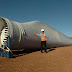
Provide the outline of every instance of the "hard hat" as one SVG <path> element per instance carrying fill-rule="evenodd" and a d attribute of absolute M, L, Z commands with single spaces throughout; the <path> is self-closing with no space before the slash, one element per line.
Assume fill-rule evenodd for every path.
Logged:
<path fill-rule="evenodd" d="M 44 31 L 44 29 L 41 29 L 41 31 Z"/>

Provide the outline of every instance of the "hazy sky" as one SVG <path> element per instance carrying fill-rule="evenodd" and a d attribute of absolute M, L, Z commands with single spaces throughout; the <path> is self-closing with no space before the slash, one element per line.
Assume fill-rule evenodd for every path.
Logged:
<path fill-rule="evenodd" d="M 0 15 L 1 17 L 5 17 L 13 21 L 22 22 L 27 22 L 36 20 L 41 21 L 47 24 L 48 24 L 54 28 L 68 36 L 71 36 L 72 38 L 72 0 L 0 0 Z"/>

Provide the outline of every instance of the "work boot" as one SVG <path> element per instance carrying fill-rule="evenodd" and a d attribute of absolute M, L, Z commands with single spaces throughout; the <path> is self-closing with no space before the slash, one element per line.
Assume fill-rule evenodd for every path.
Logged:
<path fill-rule="evenodd" d="M 47 51 L 44 52 L 49 53 Z"/>
<path fill-rule="evenodd" d="M 41 52 L 42 53 L 43 53 L 42 49 Z"/>
<path fill-rule="evenodd" d="M 47 50 L 46 53 L 48 53 Z"/>

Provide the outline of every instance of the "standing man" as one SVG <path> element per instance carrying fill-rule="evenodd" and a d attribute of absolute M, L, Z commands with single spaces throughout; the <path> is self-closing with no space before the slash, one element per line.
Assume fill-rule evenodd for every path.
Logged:
<path fill-rule="evenodd" d="M 44 48 L 46 53 L 47 53 L 46 49 L 47 51 L 46 46 L 46 40 L 48 39 L 48 35 L 47 37 L 46 33 L 44 33 L 44 29 L 41 29 L 41 33 L 39 34 L 35 34 L 34 32 L 34 35 L 40 36 L 41 40 L 41 52 L 43 53 L 42 49 L 43 51 L 43 44 L 45 48 Z"/>

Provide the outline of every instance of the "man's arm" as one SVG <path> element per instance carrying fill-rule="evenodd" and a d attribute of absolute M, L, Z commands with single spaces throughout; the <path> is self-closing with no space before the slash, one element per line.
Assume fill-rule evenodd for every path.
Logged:
<path fill-rule="evenodd" d="M 46 40 L 48 40 L 48 35 L 46 35 Z"/>
<path fill-rule="evenodd" d="M 45 38 L 48 39 L 48 37 Z"/>
<path fill-rule="evenodd" d="M 33 34 L 38 36 L 38 34 L 35 33 Z"/>
<path fill-rule="evenodd" d="M 40 34 L 38 34 L 34 33 L 34 35 L 40 36 Z"/>

